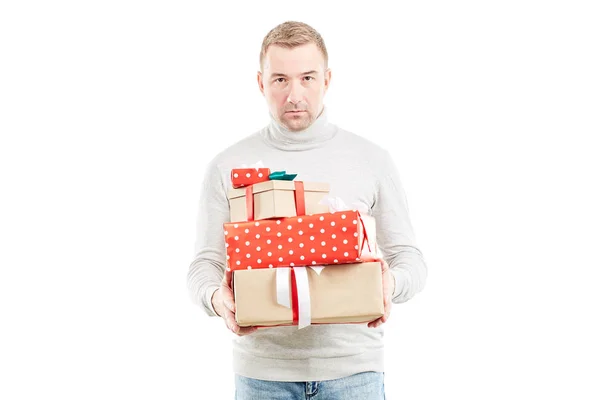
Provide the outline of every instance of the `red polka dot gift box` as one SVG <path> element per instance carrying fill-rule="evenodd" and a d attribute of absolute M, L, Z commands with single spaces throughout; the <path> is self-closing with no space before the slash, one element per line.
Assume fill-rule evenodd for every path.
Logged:
<path fill-rule="evenodd" d="M 224 223 L 224 232 L 228 267 L 233 270 L 239 270 L 301 266 L 311 266 L 365 262 L 379 259 L 375 237 L 375 218 L 350 210 L 285 218 L 232 223 Z"/>
<path fill-rule="evenodd" d="M 253 184 L 263 182 L 269 180 L 269 176 L 271 172 L 269 168 L 236 168 L 231 170 L 231 183 L 234 188 L 240 188 L 252 185 Z"/>
<path fill-rule="evenodd" d="M 328 212 L 329 206 L 320 202 L 329 194 L 329 183 L 279 180 L 269 180 L 264 182 L 256 183 L 247 187 L 229 190 L 228 195 L 230 210 L 230 222 L 239 222 L 298 216 L 306 214 L 314 214 Z"/>

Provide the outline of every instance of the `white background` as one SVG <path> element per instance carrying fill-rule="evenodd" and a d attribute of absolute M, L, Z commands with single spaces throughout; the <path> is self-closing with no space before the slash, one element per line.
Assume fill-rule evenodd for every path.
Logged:
<path fill-rule="evenodd" d="M 224 147 L 264 126 L 269 116 L 256 84 L 259 49 L 265 33 L 287 19 L 309 22 L 323 35 L 329 50 L 333 80 L 326 99 L 332 122 L 392 149 L 407 193 L 412 221 L 430 272 L 425 290 L 409 302 L 395 306 L 387 328 L 387 394 L 389 399 L 600 399 L 599 294 L 599 163 L 600 103 L 599 14 L 590 1 L 433 1 L 353 3 L 260 1 L 203 5 L 197 1 L 4 1 L 0 7 L 0 325 L 0 399 L 232 399 L 231 337 L 220 320 L 207 318 L 188 298 L 185 275 L 192 258 L 201 174 L 208 160 Z"/>

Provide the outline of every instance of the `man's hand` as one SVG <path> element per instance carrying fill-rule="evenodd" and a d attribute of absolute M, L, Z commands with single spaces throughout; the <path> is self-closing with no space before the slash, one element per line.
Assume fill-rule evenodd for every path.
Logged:
<path fill-rule="evenodd" d="M 247 335 L 256 331 L 257 327 L 241 327 L 236 323 L 235 316 L 235 304 L 231 287 L 232 273 L 228 268 L 225 273 L 219 289 L 215 291 L 211 299 L 214 310 L 224 321 L 226 326 L 234 333 L 239 336 Z"/>
<path fill-rule="evenodd" d="M 395 289 L 395 280 L 389 268 L 389 265 L 383 260 L 381 260 L 383 289 L 384 307 L 384 315 L 368 324 L 368 328 L 375 328 L 386 322 L 389 318 L 391 311 L 392 305 L 391 298 L 393 293 Z"/>

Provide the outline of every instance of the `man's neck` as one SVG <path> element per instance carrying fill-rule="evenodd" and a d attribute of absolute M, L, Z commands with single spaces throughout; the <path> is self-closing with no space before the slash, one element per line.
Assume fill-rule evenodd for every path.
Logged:
<path fill-rule="evenodd" d="M 327 109 L 324 105 L 322 111 L 312 124 L 300 131 L 292 131 L 283 126 L 270 114 L 270 123 L 263 131 L 263 136 L 266 142 L 274 147 L 288 151 L 298 151 L 307 150 L 322 146 L 334 137 L 337 131 L 337 127 L 329 123 L 327 115 Z"/>

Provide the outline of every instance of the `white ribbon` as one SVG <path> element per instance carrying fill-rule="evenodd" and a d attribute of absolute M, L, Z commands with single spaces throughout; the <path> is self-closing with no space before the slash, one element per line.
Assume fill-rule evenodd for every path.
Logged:
<path fill-rule="evenodd" d="M 290 299 L 291 290 L 290 289 L 290 268 L 277 268 L 276 275 L 276 285 L 277 299 L 277 303 L 288 308 L 291 308 Z"/>
<path fill-rule="evenodd" d="M 292 267 L 294 270 L 298 300 L 298 329 L 301 329 L 311 324 L 311 310 L 310 291 L 306 267 Z M 291 268 L 277 268 L 276 275 L 276 281 L 277 303 L 291 309 L 290 299 L 291 295 L 290 278 Z M 322 266 L 310 266 L 319 276 L 324 267 Z"/>

